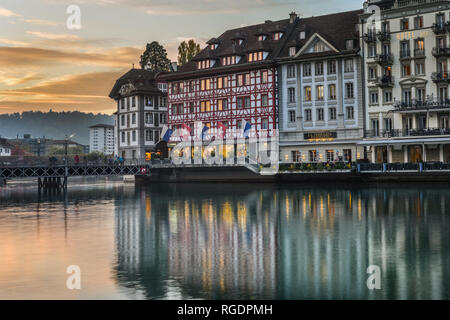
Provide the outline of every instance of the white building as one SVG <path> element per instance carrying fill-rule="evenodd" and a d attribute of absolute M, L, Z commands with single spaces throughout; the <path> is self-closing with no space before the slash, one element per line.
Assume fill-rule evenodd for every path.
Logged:
<path fill-rule="evenodd" d="M 10 157 L 12 155 L 12 151 L 10 147 L 5 145 L 0 144 L 0 157 Z"/>
<path fill-rule="evenodd" d="M 359 10 L 316 17 L 298 19 L 295 30 L 291 33 L 279 59 L 280 89 L 279 100 L 281 161 L 285 163 L 316 162 L 331 162 L 338 161 L 353 162 L 364 156 L 364 147 L 357 148 L 357 144 L 364 136 L 364 114 L 362 94 L 362 61 L 359 51 L 359 41 L 357 33 L 359 16 L 363 10 Z"/>
<path fill-rule="evenodd" d="M 163 126 L 168 124 L 167 113 L 167 85 L 156 81 L 156 73 L 148 70 L 138 69 L 132 69 L 116 81 L 116 83 L 110 94 L 110 98 L 114 99 L 117 103 L 117 111 L 115 114 L 116 123 L 115 134 L 117 136 L 116 147 L 116 153 L 124 159 L 145 159 L 147 154 L 155 151 L 157 145 L 161 140 L 161 133 Z"/>
<path fill-rule="evenodd" d="M 102 153 L 106 155 L 115 155 L 115 143 L 114 126 L 112 125 L 98 124 L 90 127 L 90 152 L 97 152 Z"/>
<path fill-rule="evenodd" d="M 360 144 L 367 147 L 369 161 L 380 163 L 427 162 L 450 162 L 450 104 L 448 88 L 450 81 L 448 65 L 450 54 L 449 38 L 450 24 L 450 1 L 432 0 L 385 0 L 365 2 L 366 13 L 369 6 L 379 6 L 381 22 L 374 23 L 372 15 L 368 13 L 361 15 L 360 31 L 362 51 L 365 63 L 365 77 L 366 139 Z"/>

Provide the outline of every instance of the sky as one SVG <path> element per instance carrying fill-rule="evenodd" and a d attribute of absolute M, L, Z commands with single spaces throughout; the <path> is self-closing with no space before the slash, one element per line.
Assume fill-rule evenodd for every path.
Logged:
<path fill-rule="evenodd" d="M 302 17 L 307 17 L 362 8 L 362 0 L 90 0 L 0 0 L 0 113 L 9 113 L 33 110 L 48 111 L 65 111 L 76 110 L 87 112 L 112 114 L 115 110 L 115 103 L 108 96 L 115 80 L 135 65 L 139 67 L 139 60 L 147 42 L 157 41 L 165 47 L 171 60 L 176 62 L 178 45 L 184 40 L 194 39 L 204 47 L 207 40 L 221 35 L 225 30 L 272 20 L 287 19 L 290 12 L 295 11 Z M 80 7 L 81 29 L 68 28 L 67 21 L 73 15 L 66 10 L 72 5 Z"/>

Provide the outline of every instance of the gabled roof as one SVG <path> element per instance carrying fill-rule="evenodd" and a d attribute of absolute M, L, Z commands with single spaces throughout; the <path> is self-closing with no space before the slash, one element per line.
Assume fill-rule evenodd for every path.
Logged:
<path fill-rule="evenodd" d="M 350 11 L 302 19 L 298 20 L 295 29 L 291 34 L 280 54 L 278 58 L 285 59 L 289 58 L 289 51 L 291 47 L 296 47 L 299 51 L 295 58 L 333 55 L 348 53 L 355 53 L 359 51 L 358 32 L 357 26 L 359 21 L 359 15 L 363 13 L 363 10 Z M 311 53 L 305 52 L 306 47 L 316 39 L 319 39 L 335 50 L 327 52 L 317 53 Z M 354 40 L 354 50 L 347 50 L 346 44 L 347 40 Z M 299 37 L 304 32 L 304 38 Z"/>
<path fill-rule="evenodd" d="M 295 25 L 295 22 L 290 24 L 290 18 L 278 21 L 267 21 L 262 24 L 253 25 L 225 31 L 220 37 L 211 39 L 208 43 L 220 43 L 218 47 L 214 50 L 209 46 L 205 48 L 195 57 L 191 61 L 179 68 L 178 72 L 162 75 L 161 78 L 166 80 L 181 79 L 184 75 L 194 73 L 198 75 L 206 74 L 216 69 L 222 68 L 225 70 L 246 66 L 250 68 L 265 63 L 273 63 L 289 34 Z M 265 51 L 269 54 L 265 61 L 249 62 L 247 58 L 247 52 Z M 226 66 L 222 65 L 221 57 L 239 55 L 241 58 L 238 64 Z M 197 61 L 206 60 L 208 59 L 216 61 L 212 68 L 197 70 Z M 286 34 L 279 40 L 273 40 L 272 36 L 274 32 L 283 32 Z M 258 40 L 258 35 L 267 35 L 267 38 L 263 41 Z M 242 44 L 235 44 L 235 40 L 242 40 Z"/>
<path fill-rule="evenodd" d="M 127 96 L 130 94 L 121 94 L 120 92 L 121 88 L 125 85 L 129 85 L 130 89 L 130 93 L 158 93 L 160 92 L 158 88 L 155 80 L 157 73 L 152 71 L 141 69 L 135 69 L 133 68 L 117 80 L 109 96 L 110 98 L 117 99 L 123 96 Z"/>

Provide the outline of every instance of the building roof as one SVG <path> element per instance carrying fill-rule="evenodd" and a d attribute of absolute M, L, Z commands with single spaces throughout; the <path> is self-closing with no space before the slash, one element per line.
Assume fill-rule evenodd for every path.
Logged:
<path fill-rule="evenodd" d="M 109 96 L 110 98 L 118 100 L 122 97 L 130 96 L 131 94 L 142 93 L 154 94 L 155 93 L 160 93 L 160 90 L 159 90 L 155 80 L 157 75 L 157 73 L 153 71 L 141 69 L 134 69 L 134 68 L 130 70 L 117 80 Z"/>
<path fill-rule="evenodd" d="M 84 146 L 72 140 L 54 140 L 49 142 L 53 145 L 65 145 L 67 143 L 69 145 L 73 145 Z"/>
<path fill-rule="evenodd" d="M 0 139 L 0 147 L 12 149 L 14 147 L 7 139 L 1 138 Z"/>
<path fill-rule="evenodd" d="M 298 51 L 311 44 L 317 38 L 331 46 L 334 50 L 317 53 L 304 52 L 304 53 L 299 52 L 297 58 L 305 58 L 324 57 L 332 55 L 355 53 L 359 51 L 359 36 L 358 27 L 359 15 L 363 13 L 363 10 L 350 11 L 302 19 L 299 19 L 294 30 L 290 35 L 281 51 L 279 55 L 279 59 L 292 59 L 289 54 L 290 48 L 295 46 Z M 354 40 L 354 50 L 347 50 L 347 40 Z M 303 33 L 304 38 L 300 37 Z"/>
<path fill-rule="evenodd" d="M 262 24 L 253 25 L 225 31 L 222 35 L 217 38 L 213 38 L 207 43 L 212 44 L 218 44 L 218 48 L 212 49 L 210 45 L 205 48 L 189 62 L 179 68 L 177 72 L 162 75 L 160 79 L 167 80 L 181 79 L 186 75 L 205 75 L 212 72 L 217 72 L 221 71 L 226 72 L 238 69 L 243 67 L 251 69 L 254 66 L 270 65 L 278 55 L 281 48 L 282 48 L 286 38 L 295 25 L 295 20 L 290 24 L 290 18 L 278 21 L 267 21 Z M 268 52 L 268 58 L 264 61 L 249 62 L 246 53 L 262 51 Z M 236 65 L 222 66 L 221 57 L 235 55 L 241 56 L 240 62 Z M 201 70 L 197 69 L 197 62 L 203 60 L 209 59 L 216 61 L 213 67 Z M 279 40 L 274 40 L 272 36 L 275 32 L 283 32 L 286 34 Z M 267 38 L 263 41 L 258 40 L 258 35 L 267 35 Z M 242 44 L 235 45 L 235 40 L 242 40 Z"/>
<path fill-rule="evenodd" d="M 88 127 L 91 128 L 109 128 L 113 129 L 114 127 L 114 125 L 102 124 L 98 124 Z"/>

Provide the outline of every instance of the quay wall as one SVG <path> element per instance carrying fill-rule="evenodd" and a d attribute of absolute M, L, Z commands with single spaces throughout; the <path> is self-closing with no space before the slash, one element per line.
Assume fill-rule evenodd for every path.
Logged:
<path fill-rule="evenodd" d="M 450 171 L 426 172 L 388 172 L 364 173 L 348 172 L 292 173 L 280 173 L 276 175 L 263 176 L 255 173 L 244 167 L 235 167 L 231 168 L 227 167 L 213 167 L 211 168 L 168 168 L 152 169 L 150 176 L 136 176 L 136 183 L 150 183 L 154 182 L 165 183 L 213 182 L 232 183 L 297 183 L 324 182 L 349 182 L 353 183 L 380 182 L 450 182 Z"/>

